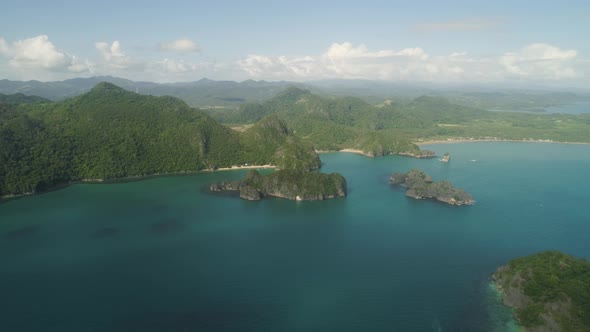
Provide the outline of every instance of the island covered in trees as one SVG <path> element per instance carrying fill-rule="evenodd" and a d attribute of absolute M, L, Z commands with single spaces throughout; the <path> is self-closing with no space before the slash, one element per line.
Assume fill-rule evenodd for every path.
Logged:
<path fill-rule="evenodd" d="M 20 94 L 0 95 L 0 198 L 42 192 L 64 184 L 86 181 L 97 182 L 162 174 L 184 173 L 238 166 L 272 165 L 280 169 L 312 170 L 320 167 L 320 161 L 315 151 L 353 151 L 374 157 L 397 155 L 419 158 L 435 158 L 435 152 L 422 149 L 415 143 L 449 139 L 590 142 L 590 115 L 549 114 L 545 116 L 488 111 L 451 102 L 439 96 L 423 96 L 406 100 L 392 100 L 376 105 L 357 97 L 328 96 L 315 94 L 301 87 L 278 85 L 273 88 L 274 98 L 270 92 L 262 100 L 254 101 L 247 98 L 235 98 L 246 102 L 230 109 L 211 108 L 200 110 L 189 106 L 185 101 L 169 96 L 158 97 L 138 94 L 103 81 L 90 90 L 86 87 L 71 94 L 85 93 L 69 99 L 55 101 Z M 115 80 L 128 89 L 136 83 Z M 108 78 L 94 78 L 85 83 L 89 86 L 99 80 Z"/>
<path fill-rule="evenodd" d="M 419 170 L 413 169 L 406 173 L 395 173 L 391 175 L 390 180 L 391 184 L 395 186 L 401 186 L 407 188 L 406 196 L 418 199 L 432 199 L 452 205 L 471 205 L 475 202 L 470 194 L 458 188 L 456 188 L 448 181 L 434 182 L 430 176 Z"/>
<path fill-rule="evenodd" d="M 547 251 L 512 260 L 506 265 L 500 267 L 493 275 L 493 280 L 497 288 L 501 291 L 503 303 L 514 309 L 514 315 L 517 321 L 528 331 L 590 331 L 590 262 L 584 259 L 579 259 L 557 251 Z"/>
<path fill-rule="evenodd" d="M 227 191 L 238 191 L 241 198 L 248 200 L 259 200 L 267 196 L 283 198 L 293 200 L 323 200 L 346 196 L 347 190 L 346 180 L 343 176 L 337 173 L 327 174 L 316 172 L 306 172 L 295 170 L 279 170 L 269 174 L 261 175 L 255 170 L 250 170 L 243 179 L 236 181 L 218 183 L 210 185 L 210 190 L 214 192 Z"/>
<path fill-rule="evenodd" d="M 272 165 L 279 168 L 305 171 L 317 169 L 322 165 L 312 145 L 296 136 L 283 120 L 272 114 L 261 119 L 245 132 L 238 132 L 218 123 L 200 110 L 191 108 L 178 98 L 147 96 L 124 90 L 110 83 L 100 83 L 88 93 L 59 102 L 47 102 L 35 99 L 25 103 L 20 96 L 10 99 L 10 103 L 0 103 L 0 197 L 33 194 L 73 182 L 102 182 L 111 180 L 152 175 L 183 173 L 246 165 Z"/>

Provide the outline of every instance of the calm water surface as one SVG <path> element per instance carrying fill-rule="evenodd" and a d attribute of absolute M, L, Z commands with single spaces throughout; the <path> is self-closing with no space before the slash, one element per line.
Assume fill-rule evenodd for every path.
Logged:
<path fill-rule="evenodd" d="M 528 111 L 525 109 L 510 110 L 502 109 L 490 109 L 490 111 L 505 112 L 513 112 L 535 114 L 541 115 L 544 114 L 554 114 L 558 113 L 567 114 L 574 114 L 572 115 L 590 113 L 590 102 L 575 102 L 577 103 L 565 104 L 563 105 L 546 107 L 544 108 L 545 112 L 540 112 Z"/>
<path fill-rule="evenodd" d="M 138 182 L 104 185 L 77 185 L 47 194 L 0 203 L 0 331 L 358 331 L 506 331 L 512 327 L 511 312 L 500 303 L 489 282 L 492 272 L 510 259 L 550 248 L 590 259 L 589 176 L 590 146 L 523 143 L 469 143 L 428 146 L 438 153 L 451 152 L 451 163 L 400 157 L 370 158 L 344 153 L 323 154 L 324 172 L 340 172 L 348 179 L 349 197 L 325 202 L 296 202 L 277 199 L 249 202 L 227 195 L 210 195 L 205 188 L 211 182 L 242 177 L 244 171 L 209 173 L 190 176 L 155 178 Z M 428 172 L 437 180 L 448 179 L 471 193 L 477 201 L 476 206 L 456 208 L 434 202 L 412 200 L 388 184 L 388 174 L 416 167 Z"/>

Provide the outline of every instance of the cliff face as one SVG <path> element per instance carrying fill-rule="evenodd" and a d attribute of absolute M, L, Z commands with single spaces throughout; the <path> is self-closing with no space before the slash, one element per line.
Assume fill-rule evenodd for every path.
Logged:
<path fill-rule="evenodd" d="M 518 322 L 528 331 L 590 331 L 590 262 L 555 251 L 548 251 L 516 259 L 497 269 L 493 276 L 493 281 L 502 294 L 503 304 L 515 309 L 514 315 Z"/>
<path fill-rule="evenodd" d="M 321 200 L 347 196 L 346 179 L 341 175 L 337 173 L 328 174 L 311 172 L 310 173 L 288 170 L 281 170 L 265 175 L 260 175 L 256 170 L 251 170 L 243 180 L 231 182 L 223 182 L 219 184 L 213 184 L 209 187 L 211 191 L 239 191 L 241 198 L 249 200 L 259 200 L 266 196 L 278 197 L 293 200 Z"/>
<path fill-rule="evenodd" d="M 395 173 L 390 178 L 390 182 L 394 185 L 402 186 L 407 188 L 406 195 L 407 196 L 417 199 L 435 199 L 441 202 L 453 205 L 471 205 L 475 202 L 470 194 L 458 188 L 455 188 L 449 181 L 433 182 L 432 178 L 424 172 L 414 169 L 406 173 Z"/>

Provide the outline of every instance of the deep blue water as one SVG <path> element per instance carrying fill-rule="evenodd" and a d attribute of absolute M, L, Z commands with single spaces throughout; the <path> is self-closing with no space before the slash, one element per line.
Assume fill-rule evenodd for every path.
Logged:
<path fill-rule="evenodd" d="M 590 259 L 590 210 L 586 206 L 590 199 L 590 145 L 576 145 L 493 142 L 426 146 L 438 153 L 451 152 L 451 163 L 393 156 L 373 159 L 346 153 L 323 154 L 324 172 L 340 171 L 348 180 L 349 197 L 323 202 L 296 202 L 277 199 L 249 202 L 227 195 L 211 195 L 204 188 L 211 182 L 242 177 L 244 171 L 209 173 L 187 176 L 155 178 L 137 182 L 103 185 L 75 185 L 55 192 L 0 203 L 0 331 L 345 331 L 505 331 L 511 323 L 511 311 L 501 305 L 489 285 L 491 273 L 512 258 L 552 248 Z M 447 179 L 474 195 L 476 206 L 454 207 L 430 201 L 414 201 L 387 183 L 389 174 L 415 167 L 428 172 L 436 180 Z"/>

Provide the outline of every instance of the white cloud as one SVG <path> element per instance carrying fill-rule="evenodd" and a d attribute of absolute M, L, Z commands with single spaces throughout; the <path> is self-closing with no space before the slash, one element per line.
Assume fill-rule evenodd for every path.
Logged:
<path fill-rule="evenodd" d="M 167 57 L 163 59 L 133 58 L 127 54 L 119 41 L 94 43 L 98 52 L 95 63 L 68 53 L 55 46 L 45 34 L 34 37 L 12 42 L 0 37 L 0 76 L 5 78 L 50 80 L 92 75 L 115 75 L 137 80 L 178 81 L 210 77 L 220 79 L 241 79 L 245 78 L 300 81 L 326 79 L 357 79 L 399 81 L 472 82 L 500 82 L 514 80 L 522 81 L 587 82 L 590 71 L 590 62 L 585 58 L 580 59 L 577 51 L 543 43 L 529 44 L 518 50 L 512 50 L 486 56 L 477 56 L 460 50 L 444 55 L 431 54 L 421 47 L 394 49 L 370 49 L 365 44 L 334 43 L 318 54 L 271 56 L 260 54 L 253 54 L 233 62 L 217 62 L 213 59 L 194 61 L 184 58 Z"/>
<path fill-rule="evenodd" d="M 431 55 L 419 47 L 398 50 L 388 49 L 371 51 L 364 45 L 355 46 L 350 43 L 334 43 L 320 56 L 302 56 L 298 57 L 251 55 L 238 61 L 238 66 L 251 77 L 265 79 L 311 80 L 318 79 L 357 79 L 407 81 L 497 81 L 512 79 L 531 79 L 552 80 L 576 77 L 575 62 L 577 54 L 575 50 L 562 50 L 557 47 L 545 44 L 531 44 L 517 52 L 509 52 L 493 57 L 472 57 L 463 52 L 454 52 L 448 55 L 439 56 Z"/>
<path fill-rule="evenodd" d="M 181 59 L 165 58 L 161 60 L 150 60 L 133 58 L 125 53 L 121 44 L 117 39 L 110 44 L 105 42 L 100 42 L 94 43 L 102 58 L 104 60 L 96 66 L 96 72 L 102 75 L 108 75 L 132 77 L 133 79 L 146 80 L 153 80 L 170 82 L 176 80 L 184 80 L 192 78 L 196 78 L 195 75 L 203 74 L 203 71 L 210 69 L 210 63 L 204 62 L 195 63 Z"/>
<path fill-rule="evenodd" d="M 78 73 L 86 72 L 90 72 L 93 64 L 88 61 L 84 61 L 57 48 L 53 44 L 49 39 L 47 35 L 40 35 L 27 39 L 19 40 L 10 44 L 0 37 L 0 55 L 9 59 L 10 66 L 26 70 L 44 69 L 50 71 L 66 71 Z"/>
<path fill-rule="evenodd" d="M 105 42 L 96 42 L 95 45 L 96 48 L 100 53 L 104 61 L 110 66 L 114 68 L 120 69 L 124 69 L 134 65 L 134 61 L 128 56 L 123 53 L 119 40 L 114 40 L 111 45 Z"/>
<path fill-rule="evenodd" d="M 164 70 L 168 72 L 175 73 L 182 73 L 193 72 L 198 70 L 203 66 L 182 60 L 175 60 L 166 58 L 162 60 L 154 63 L 159 66 Z"/>
<path fill-rule="evenodd" d="M 451 57 L 463 57 L 467 55 L 467 53 L 465 52 L 453 52 L 448 56 Z"/>
<path fill-rule="evenodd" d="M 387 50 L 369 51 L 365 45 L 354 46 L 350 43 L 333 43 L 326 52 L 319 56 L 291 57 L 284 56 L 276 57 L 271 57 L 259 55 L 252 55 L 239 61 L 239 66 L 251 76 L 264 78 L 264 77 L 288 79 L 325 79 L 332 78 L 398 80 L 405 79 L 411 80 L 426 79 L 432 79 L 433 75 L 445 72 L 445 68 L 437 65 L 438 59 L 433 59 L 421 48 L 407 48 L 400 50 Z M 453 68 L 449 68 L 453 72 L 458 71 Z"/>
<path fill-rule="evenodd" d="M 518 52 L 510 52 L 505 54 L 500 58 L 499 62 L 506 70 L 510 75 L 525 77 L 532 76 L 538 79 L 557 79 L 572 78 L 577 76 L 576 72 L 572 66 L 572 61 L 577 57 L 577 50 L 563 50 L 551 45 L 541 43 L 537 43 L 526 46 Z"/>
<path fill-rule="evenodd" d="M 259 55 L 251 55 L 246 58 L 239 61 L 238 63 L 241 69 L 247 72 L 252 77 L 267 77 L 273 79 L 287 79 L 312 77 L 320 73 L 314 72 L 314 70 L 322 70 L 317 64 L 317 60 L 311 57 L 293 58 L 284 56 L 276 57 L 270 57 Z"/>
<path fill-rule="evenodd" d="M 2 55 L 8 52 L 8 46 L 5 41 L 4 38 L 0 37 L 0 54 L 2 54 Z"/>
<path fill-rule="evenodd" d="M 72 72 L 79 73 L 85 73 L 83 72 L 93 73 L 94 71 L 95 64 L 92 62 L 88 60 L 83 60 L 76 56 L 72 56 L 71 63 L 68 67 L 68 70 Z"/>
<path fill-rule="evenodd" d="M 196 43 L 189 39 L 179 39 L 169 42 L 160 44 L 159 49 L 163 51 L 183 52 L 186 53 L 194 52 L 198 52 L 201 50 Z"/>
<path fill-rule="evenodd" d="M 322 56 L 330 59 L 347 58 L 383 58 L 397 56 L 408 56 L 412 57 L 414 56 L 427 59 L 428 55 L 420 48 L 406 48 L 399 51 L 389 50 L 381 50 L 374 52 L 370 52 L 364 44 L 355 47 L 355 46 L 347 42 L 341 43 L 343 44 L 333 43 L 327 51 Z"/>

